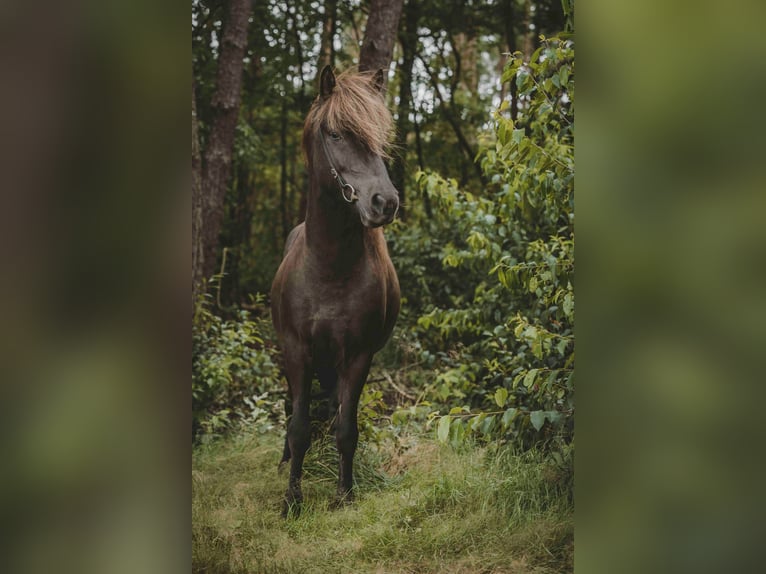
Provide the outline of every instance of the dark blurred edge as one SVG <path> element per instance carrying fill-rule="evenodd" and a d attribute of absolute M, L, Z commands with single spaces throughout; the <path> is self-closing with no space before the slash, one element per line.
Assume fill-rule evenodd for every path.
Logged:
<path fill-rule="evenodd" d="M 577 385 L 576 542 L 575 571 L 584 573 L 673 572 L 748 572 L 761 570 L 761 526 L 765 509 L 763 491 L 764 379 L 762 363 L 766 317 L 766 168 L 763 139 L 766 128 L 761 104 L 766 93 L 766 38 L 762 32 L 766 6 L 763 2 L 607 2 L 578 2 L 576 28 L 578 50 L 577 169 Z"/>
<path fill-rule="evenodd" d="M 0 394 L 2 535 L 0 546 L 0 572 L 165 572 L 190 570 L 189 317 L 189 173 L 190 5 L 186 2 L 131 2 L 53 2 L 9 4 L 0 9 L 0 129 L 2 145 L 0 152 L 0 248 L 4 270 L 0 298 L 2 323 L 2 381 Z"/>
<path fill-rule="evenodd" d="M 4 7 L 0 12 L 1 48 L 0 251 L 3 257 L 1 414 L 3 535 L 0 550 L 0 572 L 166 572 L 189 569 L 189 275 L 188 174 L 189 4 L 138 1 L 130 3 L 39 3 Z M 762 492 L 763 386 L 765 225 L 762 99 L 766 91 L 762 2 L 614 3 L 603 1 L 578 4 L 577 216 L 578 274 L 578 424 L 576 570 L 580 572 L 735 572 L 755 569 L 764 505 Z"/>

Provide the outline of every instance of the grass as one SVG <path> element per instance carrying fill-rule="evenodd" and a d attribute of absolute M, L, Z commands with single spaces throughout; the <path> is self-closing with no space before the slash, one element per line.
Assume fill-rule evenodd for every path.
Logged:
<path fill-rule="evenodd" d="M 194 449 L 192 479 L 193 571 L 215 573 L 430 573 L 533 573 L 572 572 L 574 509 L 554 469 L 539 452 L 532 451 L 520 454 L 467 447 L 458 452 L 427 437 L 415 434 L 381 447 L 360 445 L 355 462 L 356 502 L 340 510 L 329 510 L 335 494 L 337 460 L 331 438 L 316 439 L 307 456 L 303 486 L 305 502 L 300 517 L 281 519 L 280 510 L 287 477 L 276 472 L 283 440 L 277 435 L 239 436 L 206 444 Z"/>

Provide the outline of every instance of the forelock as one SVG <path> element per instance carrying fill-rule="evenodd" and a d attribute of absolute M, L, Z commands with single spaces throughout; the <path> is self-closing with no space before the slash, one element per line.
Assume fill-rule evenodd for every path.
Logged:
<path fill-rule="evenodd" d="M 304 136 L 313 133 L 323 125 L 329 130 L 353 133 L 360 142 L 372 152 L 386 158 L 390 157 L 388 152 L 394 135 L 394 125 L 392 117 L 381 94 L 373 89 L 373 75 L 369 73 L 355 73 L 347 71 L 336 76 L 336 84 L 331 94 L 324 98 L 320 96 L 314 101 L 305 122 Z"/>

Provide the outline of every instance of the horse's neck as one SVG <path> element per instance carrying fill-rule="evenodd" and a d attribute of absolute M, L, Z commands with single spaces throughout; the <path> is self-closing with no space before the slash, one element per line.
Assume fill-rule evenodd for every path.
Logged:
<path fill-rule="evenodd" d="M 306 222 L 306 242 L 311 258 L 321 264 L 337 271 L 353 268 L 365 255 L 366 245 L 372 230 L 365 228 L 361 223 L 358 214 L 342 205 L 335 204 L 331 199 L 320 197 L 319 189 L 312 187 L 307 205 Z M 340 192 L 336 189 L 326 189 L 325 193 Z"/>

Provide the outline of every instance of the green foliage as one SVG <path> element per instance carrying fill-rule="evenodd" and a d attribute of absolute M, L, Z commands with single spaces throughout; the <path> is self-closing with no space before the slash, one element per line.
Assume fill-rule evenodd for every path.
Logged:
<path fill-rule="evenodd" d="M 574 160 L 573 153 L 574 51 L 572 42 L 541 38 L 542 44 L 527 63 L 517 53 L 512 56 L 502 77 L 516 83 L 519 115 L 510 118 L 507 101 L 494 113 L 494 141 L 483 148 L 478 157 L 489 184 L 481 195 L 461 190 L 456 182 L 429 171 L 417 174 L 418 191 L 429 198 L 434 214 L 419 227 L 397 228 L 391 243 L 405 293 L 409 331 L 403 336 L 418 341 L 410 344 L 421 360 L 437 369 L 424 391 L 429 401 L 446 407 L 450 414 L 439 417 L 439 409 L 432 412 L 439 440 L 458 444 L 470 435 L 527 444 L 556 437 L 572 442 L 574 406 Z"/>
<path fill-rule="evenodd" d="M 283 417 L 283 399 L 277 399 L 281 394 L 280 376 L 275 357 L 276 350 L 269 346 L 264 337 L 269 328 L 266 320 L 256 319 L 246 310 L 237 310 L 231 319 L 225 319 L 213 313 L 208 303 L 201 299 L 197 307 L 193 323 L 192 390 L 193 433 L 198 436 L 213 436 L 237 424 L 245 425 L 262 433 L 274 427 L 274 421 Z M 262 302 L 258 298 L 256 308 L 262 309 Z"/>

